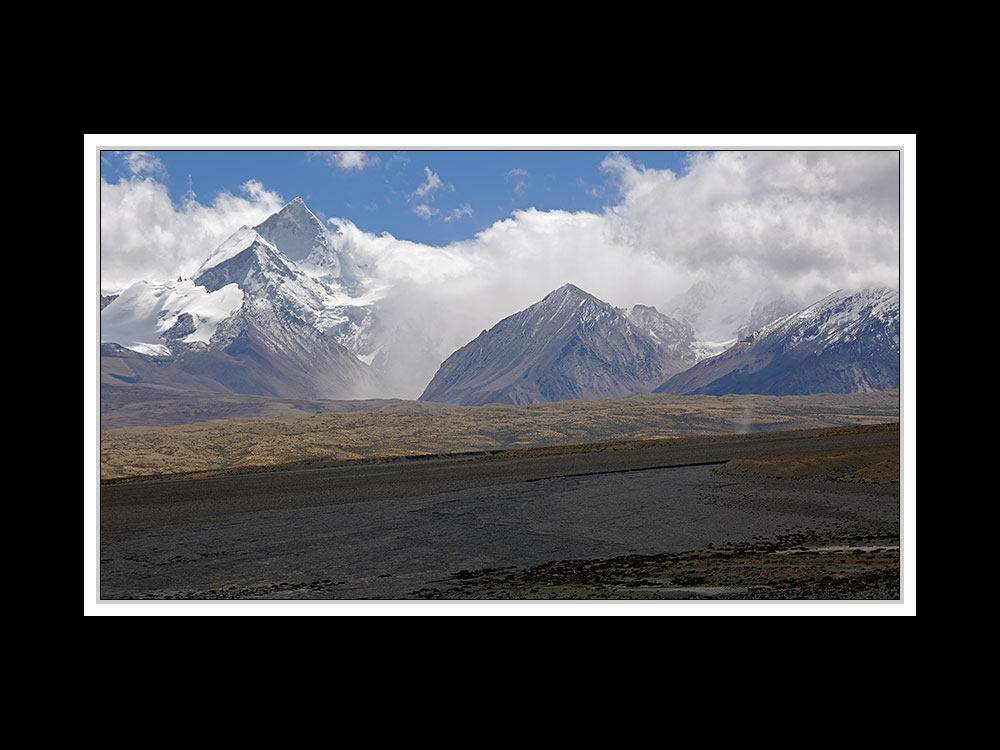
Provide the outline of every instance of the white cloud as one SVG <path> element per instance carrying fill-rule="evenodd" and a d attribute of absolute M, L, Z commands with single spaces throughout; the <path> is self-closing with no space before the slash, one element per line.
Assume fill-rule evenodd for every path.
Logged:
<path fill-rule="evenodd" d="M 427 201 L 433 201 L 437 192 L 443 190 L 455 192 L 454 186 L 443 182 L 439 174 L 432 171 L 429 167 L 425 165 L 426 182 L 417 187 L 413 195 L 425 201 L 414 206 L 412 211 L 429 222 L 435 216 L 441 215 L 441 210 L 430 205 Z M 472 209 L 470 204 L 464 203 L 443 215 L 443 221 L 450 223 L 460 221 L 466 216 L 472 216 Z"/>
<path fill-rule="evenodd" d="M 361 170 L 377 161 L 379 157 L 370 157 L 363 151 L 337 151 L 333 159 L 341 169 L 354 169 Z"/>
<path fill-rule="evenodd" d="M 127 152 L 118 152 L 125 162 L 128 169 L 134 175 L 140 175 L 144 174 L 155 175 L 160 175 L 165 174 L 166 170 L 165 166 L 162 162 L 155 154 L 145 151 L 129 151 Z"/>
<path fill-rule="evenodd" d="M 256 181 L 250 180 L 241 187 L 241 194 L 221 193 L 208 205 L 201 204 L 191 192 L 178 205 L 172 202 L 165 186 L 151 178 L 134 177 L 114 183 L 100 181 L 100 264 L 102 289 L 119 290 L 138 280 L 159 280 L 191 275 L 220 243 L 243 225 L 252 226 L 261 222 L 284 205 L 283 198 Z"/>
<path fill-rule="evenodd" d="M 473 211 L 469 203 L 464 203 L 451 211 L 448 215 L 443 218 L 445 222 L 449 222 L 461 221 L 464 217 L 473 215 Z"/>
<path fill-rule="evenodd" d="M 422 197 L 432 196 L 437 190 L 446 189 L 450 191 L 454 191 L 454 187 L 450 185 L 446 186 L 438 174 L 433 172 L 429 167 L 425 166 L 424 169 L 426 175 L 427 181 L 419 186 L 415 191 L 415 195 Z"/>
<path fill-rule="evenodd" d="M 444 222 L 448 223 L 457 222 L 461 222 L 464 218 L 473 214 L 473 209 L 469 203 L 464 203 L 453 209 L 442 217 Z M 441 215 L 441 210 L 428 204 L 424 203 L 415 205 L 412 210 L 419 216 L 429 222 L 433 217 Z"/>
<path fill-rule="evenodd" d="M 516 193 L 522 193 L 526 187 L 526 181 L 524 178 L 528 176 L 528 171 L 522 168 L 514 168 L 505 173 L 505 177 L 509 182 L 511 178 L 516 178 L 513 190 Z"/>
<path fill-rule="evenodd" d="M 413 212 L 422 218 L 429 221 L 433 216 L 438 214 L 439 210 L 426 204 L 419 204 L 413 207 Z"/>
<path fill-rule="evenodd" d="M 347 170 L 355 169 L 359 171 L 372 164 L 377 163 L 378 158 L 369 156 L 366 151 L 334 151 L 326 153 L 327 162 L 332 166 Z"/>

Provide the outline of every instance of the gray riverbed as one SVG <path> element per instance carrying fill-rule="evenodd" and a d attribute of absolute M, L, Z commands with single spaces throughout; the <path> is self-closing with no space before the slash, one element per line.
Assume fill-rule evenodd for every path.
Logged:
<path fill-rule="evenodd" d="M 404 498 L 272 512 L 187 528 L 140 533 L 100 544 L 100 594 L 102 599 L 413 599 L 421 589 L 450 586 L 462 571 L 528 567 L 548 561 L 687 551 L 745 543 L 769 543 L 803 534 L 827 536 L 850 533 L 894 534 L 899 532 L 899 489 L 868 485 L 754 480 L 716 474 L 710 466 L 701 466 L 558 478 Z"/>

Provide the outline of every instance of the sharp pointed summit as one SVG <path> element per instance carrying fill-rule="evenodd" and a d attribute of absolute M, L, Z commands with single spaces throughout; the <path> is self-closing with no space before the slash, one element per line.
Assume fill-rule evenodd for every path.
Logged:
<path fill-rule="evenodd" d="M 330 245 L 328 232 L 319 219 L 310 211 L 301 197 L 296 197 L 277 212 L 254 228 L 263 238 L 280 249 L 285 256 L 295 261 L 305 261 L 315 249 L 327 249 Z"/>
<path fill-rule="evenodd" d="M 593 296 L 571 283 L 567 283 L 549 293 L 544 299 L 573 296 L 580 297 L 585 297 L 595 299 Z"/>
<path fill-rule="evenodd" d="M 354 297 L 362 293 L 365 287 L 365 278 L 362 268 L 351 252 L 334 232 L 327 228 L 324 224 L 306 205 L 302 197 L 296 197 L 277 212 L 254 228 L 266 241 L 280 250 L 282 254 L 315 276 L 350 296 Z"/>

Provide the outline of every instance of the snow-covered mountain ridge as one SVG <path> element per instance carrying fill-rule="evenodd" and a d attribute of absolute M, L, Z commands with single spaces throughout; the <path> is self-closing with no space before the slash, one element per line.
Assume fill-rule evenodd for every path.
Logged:
<path fill-rule="evenodd" d="M 898 388 L 900 374 L 900 308 L 898 291 L 885 288 L 874 288 L 855 292 L 840 290 L 798 312 L 784 316 L 760 328 L 717 356 L 702 360 L 689 369 L 669 379 L 656 391 L 677 394 L 697 394 L 756 393 L 779 395 L 887 390 Z"/>
<path fill-rule="evenodd" d="M 788 347 L 800 346 L 808 341 L 815 349 L 823 349 L 852 341 L 872 326 L 879 325 L 889 327 L 896 326 L 895 344 L 898 348 L 899 296 L 898 291 L 886 288 L 873 288 L 859 291 L 839 290 L 800 311 L 777 319 L 755 331 L 744 339 L 751 344 L 769 339 L 783 340 Z"/>

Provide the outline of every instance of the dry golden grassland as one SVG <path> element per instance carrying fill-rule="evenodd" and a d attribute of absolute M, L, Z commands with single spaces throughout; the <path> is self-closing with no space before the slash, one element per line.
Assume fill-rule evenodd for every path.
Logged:
<path fill-rule="evenodd" d="M 101 479 L 110 479 L 273 467 L 290 463 L 387 458 L 592 443 L 883 423 L 899 419 L 899 392 L 776 397 L 752 395 L 710 396 L 675 396 L 663 394 L 636 394 L 620 399 L 580 400 L 523 406 L 439 407 L 220 420 L 164 427 L 131 427 L 105 430 L 100 437 Z"/>

